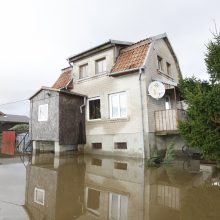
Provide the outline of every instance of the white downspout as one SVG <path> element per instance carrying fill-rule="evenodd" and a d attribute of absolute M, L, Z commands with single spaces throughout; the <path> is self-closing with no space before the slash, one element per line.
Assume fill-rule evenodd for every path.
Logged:
<path fill-rule="evenodd" d="M 82 108 L 86 106 L 86 97 L 84 97 L 84 102 L 80 107 L 80 112 L 82 115 L 83 111 Z"/>
<path fill-rule="evenodd" d="M 144 125 L 144 117 L 143 102 L 142 86 L 141 79 L 142 75 L 144 68 L 145 67 L 141 67 L 140 69 L 139 67 L 139 84 L 140 94 L 141 110 L 141 126 L 142 134 L 143 150 L 143 160 L 146 156 L 145 147 L 145 137 L 144 130 L 145 132 Z"/>

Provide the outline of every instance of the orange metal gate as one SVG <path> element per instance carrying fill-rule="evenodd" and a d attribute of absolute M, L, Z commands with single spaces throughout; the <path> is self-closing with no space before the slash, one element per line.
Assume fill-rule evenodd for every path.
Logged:
<path fill-rule="evenodd" d="M 13 155 L 15 154 L 16 138 L 16 132 L 14 131 L 6 131 L 2 132 L 2 141 L 1 152 L 2 154 Z"/>

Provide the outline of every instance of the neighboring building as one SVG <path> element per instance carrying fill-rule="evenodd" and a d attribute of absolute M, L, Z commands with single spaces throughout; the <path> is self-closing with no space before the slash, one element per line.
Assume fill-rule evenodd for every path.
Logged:
<path fill-rule="evenodd" d="M 28 124 L 29 122 L 29 118 L 27 116 L 17 115 L 5 114 L 2 112 L 0 112 L 0 134 L 2 131 L 6 131 L 14 126 L 18 124 Z"/>
<path fill-rule="evenodd" d="M 87 140 L 86 144 L 81 146 L 85 153 L 103 154 L 118 155 L 136 157 L 149 157 L 156 151 L 165 150 L 172 139 L 175 138 L 176 149 L 180 149 L 183 143 L 179 137 L 178 132 L 177 122 L 185 117 L 185 113 L 182 109 L 180 99 L 180 95 L 177 86 L 178 81 L 181 76 L 181 72 L 177 58 L 166 34 L 163 34 L 134 43 L 110 40 L 105 43 L 76 55 L 69 57 L 68 60 L 72 68 L 66 68 L 52 88 L 68 88 L 73 78 L 73 91 L 82 94 L 87 95 L 86 116 L 86 136 Z M 158 100 L 151 97 L 148 93 L 149 84 L 154 81 L 158 81 L 162 82 L 165 88 L 165 95 Z"/>
<path fill-rule="evenodd" d="M 8 129 L 9 129 L 15 126 L 15 125 L 22 124 L 28 124 L 29 122 L 29 118 L 27 116 L 17 115 L 6 114 L 2 112 L 0 112 L 0 148 L 2 148 L 2 132 L 4 131 L 8 131 Z"/>

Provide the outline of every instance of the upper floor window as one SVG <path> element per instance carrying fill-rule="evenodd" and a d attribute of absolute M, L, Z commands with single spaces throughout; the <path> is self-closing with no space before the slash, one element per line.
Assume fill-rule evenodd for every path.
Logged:
<path fill-rule="evenodd" d="M 118 93 L 109 95 L 110 111 L 110 118 L 118 118 L 127 117 L 127 96 L 126 92 L 120 92 L 122 93 Z"/>
<path fill-rule="evenodd" d="M 99 98 L 94 98 L 90 99 L 88 105 L 89 103 L 89 120 L 91 120 L 100 119 L 101 117 L 101 109 L 100 102 L 100 98 L 98 97 Z"/>
<path fill-rule="evenodd" d="M 166 61 L 167 74 L 170 75 L 171 75 L 171 64 L 167 62 Z"/>
<path fill-rule="evenodd" d="M 163 58 L 159 56 L 157 56 L 157 60 L 158 68 L 159 71 L 163 71 Z"/>
<path fill-rule="evenodd" d="M 79 79 L 80 79 L 84 78 L 88 76 L 88 64 L 83 64 L 85 65 L 81 65 L 79 68 Z"/>
<path fill-rule="evenodd" d="M 96 74 L 99 74 L 107 72 L 106 71 L 106 58 L 103 58 L 96 61 Z"/>

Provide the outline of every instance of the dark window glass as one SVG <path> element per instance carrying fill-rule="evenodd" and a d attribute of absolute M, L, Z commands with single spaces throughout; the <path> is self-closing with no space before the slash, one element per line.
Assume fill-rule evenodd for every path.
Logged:
<path fill-rule="evenodd" d="M 100 99 L 96 99 L 94 100 L 90 100 L 89 103 L 89 119 L 91 120 L 95 119 L 99 119 L 101 118 L 100 103 Z"/>

